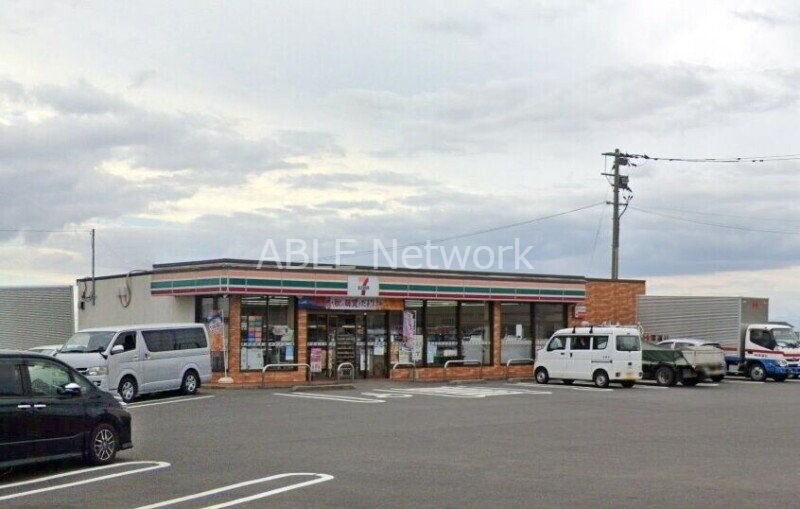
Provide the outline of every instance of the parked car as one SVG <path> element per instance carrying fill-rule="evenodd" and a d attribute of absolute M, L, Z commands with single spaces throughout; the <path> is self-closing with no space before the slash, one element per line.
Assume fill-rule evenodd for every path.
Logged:
<path fill-rule="evenodd" d="M 590 327 L 569 328 L 556 331 L 543 348 L 537 352 L 534 368 L 534 373 L 537 383 L 546 384 L 551 378 L 560 379 L 566 384 L 571 384 L 575 380 L 591 380 L 599 387 L 607 387 L 610 382 L 618 382 L 624 387 L 631 387 L 642 378 L 642 360 L 641 341 L 639 329 L 634 327 Z"/>
<path fill-rule="evenodd" d="M 696 371 L 680 350 L 674 350 L 665 345 L 642 342 L 642 360 L 643 378 L 649 380 L 655 380 L 659 386 L 674 386 L 679 382 L 685 386 L 695 386 L 700 380 Z"/>
<path fill-rule="evenodd" d="M 89 463 L 99 465 L 111 463 L 119 450 L 131 448 L 131 416 L 112 394 L 102 391 L 66 363 L 52 357 L 31 352 L 0 350 L 0 469 L 24 464 L 76 457 L 85 459 Z"/>
<path fill-rule="evenodd" d="M 787 362 L 792 361 L 796 363 L 798 358 L 800 358 L 800 342 L 789 339 L 776 339 L 776 343 L 777 345 L 775 349 L 783 352 L 787 359 Z M 792 376 L 795 378 L 800 378 L 800 374 L 796 373 Z"/>
<path fill-rule="evenodd" d="M 659 342 L 658 345 L 680 351 L 692 367 L 697 373 L 698 381 L 709 379 L 715 382 L 723 380 L 727 371 L 727 366 L 724 352 L 719 343 L 690 338 L 675 338 Z"/>
<path fill-rule="evenodd" d="M 59 351 L 62 346 L 61 343 L 57 345 L 46 345 L 33 347 L 28 349 L 28 351 L 39 353 L 46 355 L 53 356 Z"/>
<path fill-rule="evenodd" d="M 194 394 L 201 385 L 211 381 L 211 365 L 208 336 L 204 325 L 195 323 L 117 326 L 81 330 L 75 333 L 55 356 L 73 366 L 100 389 L 119 392 L 124 402 L 128 403 L 141 394 L 181 389 L 186 394 Z"/>

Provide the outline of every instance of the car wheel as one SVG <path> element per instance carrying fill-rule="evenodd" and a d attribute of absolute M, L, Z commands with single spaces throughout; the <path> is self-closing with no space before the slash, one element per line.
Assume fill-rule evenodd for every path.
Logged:
<path fill-rule="evenodd" d="M 188 395 L 192 395 L 196 393 L 199 383 L 198 377 L 195 371 L 190 370 L 185 373 L 182 381 L 181 388 L 182 393 Z"/>
<path fill-rule="evenodd" d="M 549 376 L 547 370 L 541 367 L 536 370 L 535 375 L 536 382 L 540 384 L 547 384 L 549 380 Z"/>
<path fill-rule="evenodd" d="M 748 375 L 753 381 L 762 382 L 766 380 L 767 376 L 766 370 L 763 365 L 759 363 L 755 363 L 750 367 L 748 371 Z"/>
<path fill-rule="evenodd" d="M 676 375 L 673 369 L 663 366 L 658 368 L 655 374 L 655 379 L 658 385 L 663 386 L 671 386 L 675 385 L 676 381 Z"/>
<path fill-rule="evenodd" d="M 635 383 L 634 381 L 624 381 L 620 382 L 621 386 L 625 388 L 630 388 L 634 387 Z"/>
<path fill-rule="evenodd" d="M 562 380 L 563 384 L 568 385 L 572 385 L 574 381 L 575 380 L 569 379 L 564 379 Z"/>
<path fill-rule="evenodd" d="M 106 423 L 102 423 L 95 426 L 89 436 L 87 455 L 88 462 L 94 465 L 103 465 L 111 463 L 114 459 L 119 448 L 119 442 L 118 435 L 114 427 Z"/>
<path fill-rule="evenodd" d="M 714 375 L 716 376 L 711 376 L 711 380 L 716 383 L 721 382 L 725 377 L 725 375 Z"/>
<path fill-rule="evenodd" d="M 136 382 L 134 378 L 130 376 L 125 376 L 120 382 L 118 388 L 118 392 L 120 396 L 125 403 L 129 403 L 133 401 L 137 394 L 137 390 L 138 390 Z"/>
<path fill-rule="evenodd" d="M 610 381 L 608 376 L 606 372 L 602 370 L 597 370 L 593 376 L 593 380 L 595 385 L 600 388 L 604 388 L 608 387 Z"/>

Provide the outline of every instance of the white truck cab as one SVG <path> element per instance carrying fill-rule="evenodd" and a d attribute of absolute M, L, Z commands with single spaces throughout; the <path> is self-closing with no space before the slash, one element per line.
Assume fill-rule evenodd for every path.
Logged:
<path fill-rule="evenodd" d="M 559 379 L 569 385 L 575 380 L 593 381 L 597 387 L 606 387 L 612 382 L 619 382 L 625 387 L 631 387 L 643 377 L 641 338 L 640 330 L 636 327 L 628 326 L 591 326 L 567 328 L 556 331 L 543 348 L 537 352 L 534 368 L 534 372 L 537 383 L 545 384 L 551 379 Z"/>

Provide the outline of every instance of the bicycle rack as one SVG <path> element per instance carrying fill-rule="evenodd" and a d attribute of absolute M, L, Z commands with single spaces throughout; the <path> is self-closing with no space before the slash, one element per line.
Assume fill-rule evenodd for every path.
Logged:
<path fill-rule="evenodd" d="M 530 358 L 513 358 L 506 361 L 505 374 L 505 378 L 508 379 L 509 377 L 509 367 L 514 364 L 520 365 L 527 364 L 534 364 L 534 359 Z"/>
<path fill-rule="evenodd" d="M 404 366 L 411 367 L 412 371 L 412 377 L 413 381 L 417 381 L 417 373 L 416 366 L 414 363 L 410 362 L 395 362 L 392 366 L 391 370 L 393 371 L 395 370 L 400 366 Z"/>
<path fill-rule="evenodd" d="M 341 378 L 342 370 L 345 369 L 349 369 L 351 381 L 355 381 L 355 368 L 352 362 L 342 362 L 337 366 L 336 373 L 336 378 L 338 382 Z"/>
<path fill-rule="evenodd" d="M 459 364 L 463 366 L 472 366 L 476 365 L 479 366 L 479 379 L 483 379 L 482 372 L 482 362 L 478 360 L 447 360 L 444 365 L 445 379 L 449 380 L 448 372 L 448 368 L 450 364 Z"/>
<path fill-rule="evenodd" d="M 309 383 L 311 380 L 311 365 L 304 363 L 279 363 L 277 364 L 266 364 L 262 370 L 261 385 L 263 389 L 264 383 L 265 373 L 268 369 L 278 367 L 307 367 L 307 378 Z"/>

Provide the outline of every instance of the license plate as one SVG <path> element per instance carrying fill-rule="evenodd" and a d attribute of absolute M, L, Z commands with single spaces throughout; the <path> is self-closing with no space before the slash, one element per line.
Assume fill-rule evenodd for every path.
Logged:
<path fill-rule="evenodd" d="M 626 378 L 627 380 L 631 380 L 635 379 L 635 377 L 634 373 L 626 373 L 625 379 Z"/>

